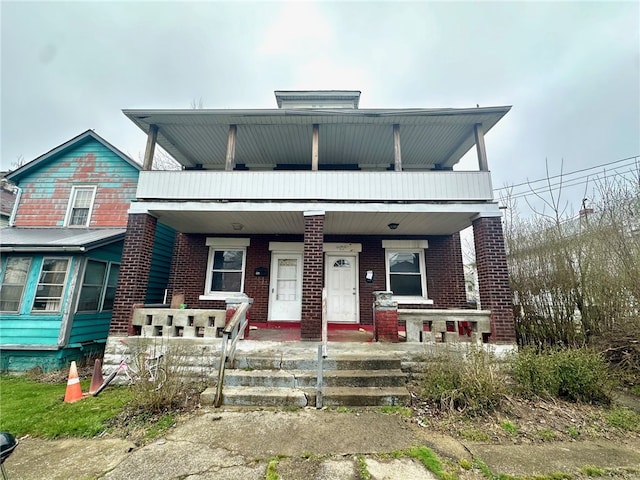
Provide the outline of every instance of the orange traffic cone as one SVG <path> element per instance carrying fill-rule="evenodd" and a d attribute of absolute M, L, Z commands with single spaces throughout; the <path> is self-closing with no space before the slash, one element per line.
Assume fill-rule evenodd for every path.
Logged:
<path fill-rule="evenodd" d="M 101 360 L 96 359 L 94 369 L 90 386 L 89 391 L 89 395 L 93 395 L 103 383 L 104 381 L 102 374 Z"/>
<path fill-rule="evenodd" d="M 64 398 L 64 402 L 71 403 L 82 399 L 83 397 L 79 378 L 76 363 L 75 361 L 72 361 L 70 366 L 69 375 L 66 392 Z"/>

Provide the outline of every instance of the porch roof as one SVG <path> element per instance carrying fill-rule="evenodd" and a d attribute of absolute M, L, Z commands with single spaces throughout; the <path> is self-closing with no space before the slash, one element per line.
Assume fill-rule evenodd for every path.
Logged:
<path fill-rule="evenodd" d="M 119 241 L 124 240 L 126 229 L 81 229 L 59 228 L 20 228 L 12 227 L 0 229 L 0 234 L 2 241 L 0 252 L 4 253 L 13 252 L 81 252 L 90 250 Z"/>
<path fill-rule="evenodd" d="M 200 166 L 205 169 L 224 169 L 226 156 L 229 125 L 237 125 L 235 163 L 255 168 L 272 168 L 276 165 L 311 163 L 313 124 L 319 125 L 319 164 L 358 165 L 367 168 L 387 168 L 394 158 L 393 125 L 400 125 L 403 169 L 451 168 L 475 144 L 474 125 L 481 123 L 485 134 L 510 110 L 510 106 L 491 107 L 458 109 L 446 108 L 419 109 L 239 109 L 229 110 L 213 109 L 157 110 L 135 109 L 123 110 L 124 114 L 147 134 L 151 124 L 158 127 L 157 143 L 185 167 Z"/>
<path fill-rule="evenodd" d="M 280 235 L 285 234 L 304 235 L 304 212 L 316 212 L 325 216 L 324 235 L 392 235 L 396 236 L 417 235 L 448 235 L 461 231 L 470 226 L 475 218 L 482 216 L 499 217 L 501 213 L 496 203 L 472 204 L 413 204 L 369 203 L 349 204 L 317 202 L 309 203 L 272 202 L 268 203 L 250 202 L 132 202 L 130 213 L 149 213 L 157 218 L 159 222 L 185 233 L 211 233 L 242 236 L 256 234 Z M 393 230 L 388 224 L 399 224 Z"/>

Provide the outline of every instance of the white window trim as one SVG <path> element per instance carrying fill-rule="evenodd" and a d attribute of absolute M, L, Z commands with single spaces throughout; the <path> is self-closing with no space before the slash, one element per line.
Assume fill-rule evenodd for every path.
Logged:
<path fill-rule="evenodd" d="M 72 266 L 72 257 L 67 257 L 43 256 L 40 264 L 36 287 L 36 291 L 33 297 L 31 307 L 31 313 L 39 315 L 44 314 L 60 314 L 63 310 L 67 288 L 69 281 L 70 270 Z M 65 272 L 64 281 L 62 284 L 62 290 L 59 299 L 59 308 L 55 310 L 35 310 L 35 303 L 38 297 L 37 292 L 37 287 L 40 283 L 40 279 L 42 275 L 45 262 L 49 259 L 60 260 L 67 260 L 67 267 Z"/>
<path fill-rule="evenodd" d="M 95 201 L 97 186 L 85 185 L 79 185 L 77 186 L 72 186 L 64 222 L 64 227 L 75 228 L 85 228 L 89 226 L 91 219 Z M 87 222 L 83 225 L 69 225 L 74 204 L 76 200 L 77 192 L 81 190 L 89 190 L 92 189 L 92 196 L 87 217 Z"/>
<path fill-rule="evenodd" d="M 246 274 L 247 248 L 250 244 L 250 238 L 225 238 L 207 237 L 205 243 L 209 248 L 207 264 L 207 271 L 204 289 L 204 294 L 199 296 L 199 300 L 225 300 L 243 293 Z M 242 291 L 238 292 L 230 292 L 210 291 L 209 289 L 211 284 L 213 272 L 213 264 L 215 251 L 224 250 L 226 249 L 243 250 L 243 258 L 241 282 L 241 287 Z"/>
<path fill-rule="evenodd" d="M 421 285 L 423 296 L 409 296 L 393 295 L 393 300 L 402 304 L 433 304 L 433 300 L 428 298 L 427 285 L 427 275 L 424 249 L 428 248 L 428 240 L 383 240 L 382 245 L 384 250 L 385 260 L 385 277 L 387 290 L 390 291 L 390 277 L 389 252 L 397 252 L 418 253 L 421 273 Z"/>

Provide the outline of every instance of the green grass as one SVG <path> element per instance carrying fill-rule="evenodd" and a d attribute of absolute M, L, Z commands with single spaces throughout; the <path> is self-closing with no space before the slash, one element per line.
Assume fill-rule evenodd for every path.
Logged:
<path fill-rule="evenodd" d="M 403 417 L 411 417 L 413 414 L 411 408 L 402 406 L 380 406 L 380 412 L 386 414 L 397 414 Z"/>
<path fill-rule="evenodd" d="M 116 416 L 131 399 L 130 389 L 113 387 L 106 390 L 98 397 L 91 396 L 74 403 L 63 403 L 66 384 L 47 384 L 35 382 L 24 377 L 0 376 L 0 410 L 2 414 L 0 421 L 0 430 L 9 432 L 18 437 L 28 435 L 45 438 L 72 437 L 93 437 L 108 429 L 110 420 Z M 81 382 L 84 391 L 88 390 L 90 382 Z"/>
<path fill-rule="evenodd" d="M 175 424 L 175 414 L 168 413 L 161 416 L 159 420 L 149 427 L 150 428 L 146 431 L 145 438 L 148 440 L 153 440 L 161 435 Z"/>
<path fill-rule="evenodd" d="M 517 425 L 516 425 L 512 422 L 508 420 L 503 420 L 500 425 L 504 431 L 511 435 L 515 436 L 519 433 L 519 429 Z"/>
<path fill-rule="evenodd" d="M 448 480 L 454 478 L 451 474 L 445 471 L 439 458 L 432 450 L 424 446 L 410 448 L 407 452 L 409 456 L 418 460 L 439 479 L 444 480 Z"/>
<path fill-rule="evenodd" d="M 605 416 L 608 423 L 623 430 L 634 432 L 640 432 L 640 414 L 637 413 L 625 407 L 617 407 L 610 410 Z"/>
<path fill-rule="evenodd" d="M 371 475 L 368 470 L 365 457 L 362 455 L 357 455 L 356 457 L 357 465 L 359 480 L 371 480 Z"/>
<path fill-rule="evenodd" d="M 460 436 L 464 439 L 471 441 L 484 442 L 488 441 L 490 438 L 488 434 L 481 430 L 474 428 L 468 428 L 460 431 Z"/>
<path fill-rule="evenodd" d="M 280 480 L 281 478 L 279 474 L 277 473 L 277 469 L 280 459 L 284 457 L 277 455 L 270 458 L 267 466 L 266 471 L 265 480 Z"/>
<path fill-rule="evenodd" d="M 603 476 L 607 473 L 604 469 L 594 466 L 588 465 L 580 469 L 580 472 L 590 477 L 598 477 Z"/>

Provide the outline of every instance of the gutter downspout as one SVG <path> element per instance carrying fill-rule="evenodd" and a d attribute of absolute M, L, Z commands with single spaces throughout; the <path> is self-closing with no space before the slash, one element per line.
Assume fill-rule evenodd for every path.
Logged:
<path fill-rule="evenodd" d="M 22 189 L 18 186 L 14 186 L 14 187 L 17 191 L 16 198 L 14 202 L 11 215 L 9 221 L 9 227 L 13 227 L 15 224 L 15 218 L 21 197 L 22 193 Z"/>

